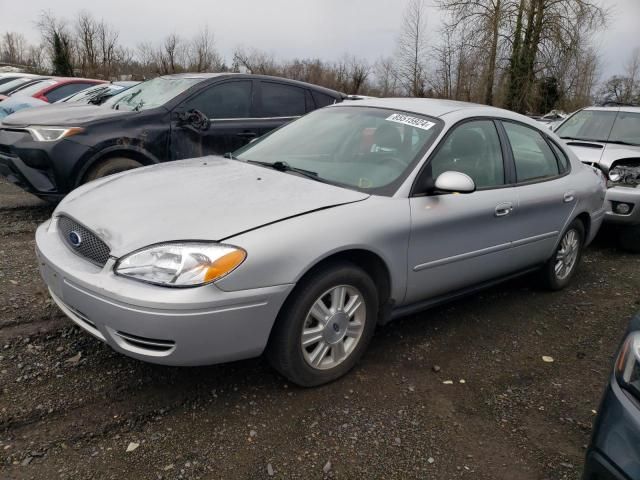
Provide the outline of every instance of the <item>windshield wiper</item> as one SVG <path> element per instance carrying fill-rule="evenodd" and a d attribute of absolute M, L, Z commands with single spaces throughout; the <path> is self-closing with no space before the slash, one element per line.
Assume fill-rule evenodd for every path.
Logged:
<path fill-rule="evenodd" d="M 629 142 L 621 140 L 608 140 L 607 142 L 609 143 L 622 145 L 633 146 L 640 146 L 640 144 L 636 143 Z"/>
<path fill-rule="evenodd" d="M 291 166 L 291 165 L 286 162 L 282 161 L 271 162 L 267 162 L 252 160 L 244 160 L 246 162 L 259 165 L 279 171 L 284 172 L 291 172 L 296 173 L 310 179 L 318 181 L 324 183 L 331 183 L 321 178 L 317 172 L 312 171 Z"/>
<path fill-rule="evenodd" d="M 562 139 L 567 140 L 579 141 L 588 142 L 597 142 L 604 143 L 608 142 L 606 140 L 596 139 L 592 139 L 582 138 L 567 136 L 561 136 Z"/>

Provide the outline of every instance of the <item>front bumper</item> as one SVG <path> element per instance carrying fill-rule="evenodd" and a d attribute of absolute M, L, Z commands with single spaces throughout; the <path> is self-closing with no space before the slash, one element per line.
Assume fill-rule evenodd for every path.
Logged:
<path fill-rule="evenodd" d="M 0 128 L 0 176 L 6 177 L 8 181 L 23 189 L 44 199 L 54 201 L 60 200 L 67 193 L 75 187 L 76 183 L 74 176 L 83 158 L 91 153 L 91 148 L 81 144 L 65 139 L 54 142 L 37 142 L 32 139 L 30 134 L 20 129 L 11 130 L 6 128 Z"/>
<path fill-rule="evenodd" d="M 620 388 L 616 380 L 612 378 L 606 390 L 602 400 L 598 417 L 595 424 L 593 438 L 587 454 L 583 480 L 628 480 L 640 478 L 640 403 Z"/>
<path fill-rule="evenodd" d="M 607 189 L 605 202 L 606 210 L 605 221 L 609 223 L 614 223 L 624 225 L 633 225 L 640 224 L 640 188 L 623 187 L 619 186 L 615 186 Z M 615 212 L 615 204 L 624 203 L 630 206 L 632 210 L 627 214 L 620 214 Z"/>
<path fill-rule="evenodd" d="M 78 325 L 120 353 L 149 362 L 175 366 L 206 365 L 260 356 L 266 345 L 272 326 L 281 307 L 293 286 L 289 284 L 249 290 L 224 292 L 213 284 L 200 287 L 179 289 L 159 287 L 116 276 L 113 272 L 114 259 L 109 260 L 103 268 L 95 266 L 74 253 L 62 243 L 56 230 L 47 222 L 38 228 L 36 235 L 37 252 L 40 272 L 54 299 L 66 315 Z"/>

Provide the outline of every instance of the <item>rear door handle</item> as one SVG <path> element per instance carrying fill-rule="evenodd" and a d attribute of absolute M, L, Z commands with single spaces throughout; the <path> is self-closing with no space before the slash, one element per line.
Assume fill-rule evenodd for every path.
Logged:
<path fill-rule="evenodd" d="M 572 202 L 575 198 L 575 192 L 573 191 L 569 191 L 565 193 L 563 197 L 563 201 L 566 203 L 568 203 Z"/>
<path fill-rule="evenodd" d="M 513 204 L 510 202 L 506 202 L 500 204 L 496 206 L 495 211 L 495 216 L 498 217 L 506 216 L 510 214 L 513 210 Z"/>

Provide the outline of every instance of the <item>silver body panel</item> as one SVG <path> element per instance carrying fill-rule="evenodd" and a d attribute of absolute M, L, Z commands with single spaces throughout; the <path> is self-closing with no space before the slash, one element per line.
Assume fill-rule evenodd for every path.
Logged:
<path fill-rule="evenodd" d="M 571 173 L 549 181 L 481 191 L 463 195 L 410 196 L 411 187 L 421 167 L 449 128 L 468 117 L 509 118 L 544 130 L 536 122 L 507 111 L 456 102 L 410 99 L 360 99 L 356 106 L 376 106 L 440 116 L 445 125 L 443 131 L 392 197 L 371 195 L 232 160 L 210 157 L 145 168 L 92 182 L 72 192 L 56 209 L 53 220 L 39 227 L 36 239 L 41 272 L 55 299 L 72 320 L 122 353 L 157 363 L 185 365 L 214 363 L 259 355 L 266 345 L 270 332 L 283 303 L 305 273 L 334 254 L 363 250 L 377 256 L 388 269 L 393 306 L 401 308 L 482 282 L 540 265 L 551 257 L 566 226 L 579 215 L 588 215 L 590 225 L 587 243 L 593 239 L 603 219 L 604 182 L 601 176 L 570 153 Z M 141 247 L 173 240 L 218 240 L 246 249 L 247 259 L 235 271 L 213 284 L 195 288 L 164 288 L 117 276 L 112 272 L 116 259 Z M 75 255 L 59 238 L 55 218 L 63 213 L 96 232 L 111 248 L 112 259 L 100 268 Z"/>

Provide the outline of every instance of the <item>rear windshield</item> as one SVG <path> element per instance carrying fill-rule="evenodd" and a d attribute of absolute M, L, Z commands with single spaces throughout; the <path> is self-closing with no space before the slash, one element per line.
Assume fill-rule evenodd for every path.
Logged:
<path fill-rule="evenodd" d="M 12 91 L 16 88 L 20 86 L 34 81 L 32 78 L 17 78 L 19 79 L 14 79 L 1 85 L 0 86 L 0 94 L 4 94 Z"/>
<path fill-rule="evenodd" d="M 46 81 L 40 81 L 15 91 L 13 94 L 16 95 L 23 95 L 30 96 L 49 86 L 55 85 L 57 82 L 54 80 L 48 80 Z"/>

